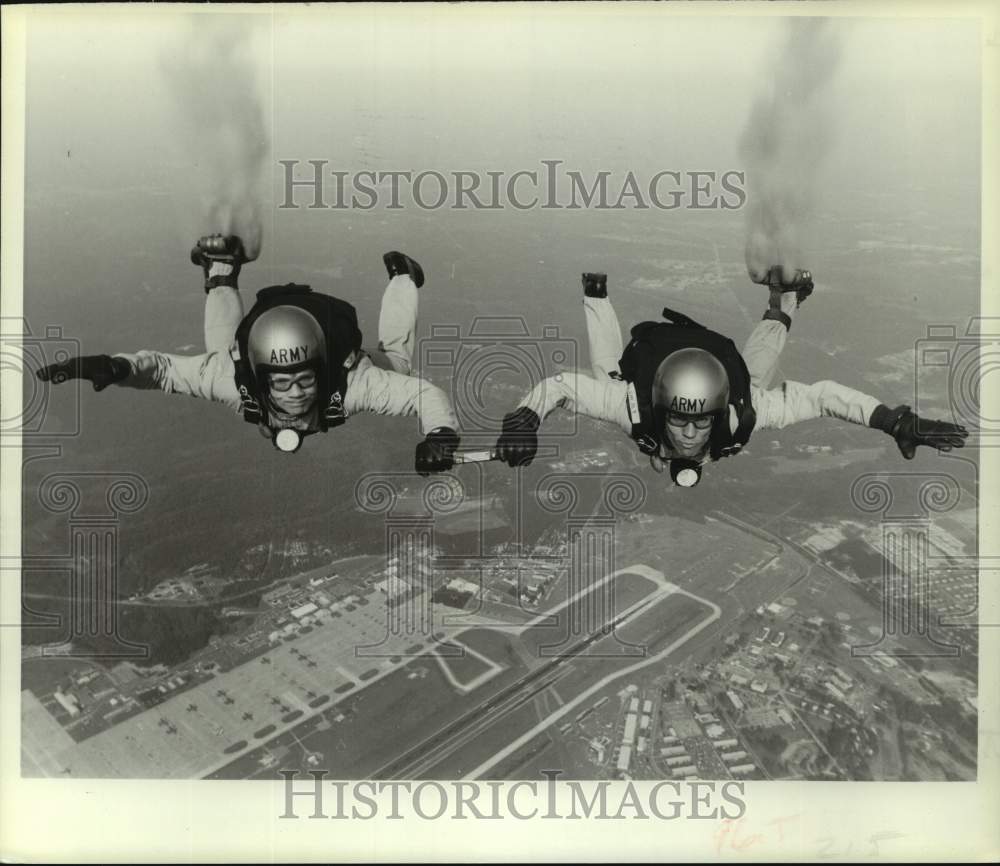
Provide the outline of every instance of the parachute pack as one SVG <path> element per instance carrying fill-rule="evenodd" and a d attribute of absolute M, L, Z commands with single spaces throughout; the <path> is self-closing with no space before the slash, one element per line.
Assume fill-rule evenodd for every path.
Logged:
<path fill-rule="evenodd" d="M 309 313 L 319 324 L 324 334 L 326 345 L 325 369 L 318 371 L 320 386 L 319 405 L 325 407 L 320 413 L 319 423 L 322 430 L 341 424 L 347 419 L 343 404 L 347 386 L 347 361 L 361 346 L 362 338 L 355 309 L 350 303 L 324 294 L 314 293 L 309 286 L 290 283 L 285 285 L 267 287 L 257 293 L 255 304 L 236 329 L 236 350 L 232 353 L 235 366 L 235 381 L 241 400 L 240 411 L 246 421 L 258 425 L 267 423 L 266 395 L 268 383 L 258 381 L 249 359 L 248 341 L 252 326 L 262 314 L 278 306 L 295 306 Z"/>
<path fill-rule="evenodd" d="M 712 354 L 724 366 L 729 382 L 729 405 L 735 411 L 738 422 L 736 430 L 732 432 L 728 417 L 713 425 L 709 443 L 709 452 L 713 460 L 737 453 L 749 439 L 755 425 L 756 415 L 751 403 L 749 370 L 732 340 L 696 322 L 683 314 L 664 307 L 662 314 L 666 321 L 643 321 L 631 328 L 631 339 L 624 351 L 619 363 L 621 377 L 633 385 L 638 404 L 638 419 L 632 414 L 632 436 L 645 454 L 657 454 L 662 440 L 662 424 L 658 424 L 652 401 L 653 380 L 660 363 L 675 351 L 688 348 L 700 348 Z"/>

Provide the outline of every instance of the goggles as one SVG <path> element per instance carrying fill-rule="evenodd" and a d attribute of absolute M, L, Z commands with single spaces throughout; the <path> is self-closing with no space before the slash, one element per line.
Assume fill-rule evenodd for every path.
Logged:
<path fill-rule="evenodd" d="M 710 414 L 696 415 L 690 415 L 674 412 L 668 412 L 666 418 L 667 424 L 673 427 L 682 428 L 688 425 L 689 423 L 694 425 L 696 429 L 703 430 L 710 428 L 714 420 L 714 416 Z"/>
<path fill-rule="evenodd" d="M 288 378 L 276 378 L 279 374 L 270 374 L 268 378 L 268 384 L 270 389 L 275 392 L 284 393 L 289 391 L 293 385 L 297 385 L 304 390 L 315 386 L 317 379 L 315 372 L 311 371 L 306 371 L 296 376 L 292 376 Z"/>

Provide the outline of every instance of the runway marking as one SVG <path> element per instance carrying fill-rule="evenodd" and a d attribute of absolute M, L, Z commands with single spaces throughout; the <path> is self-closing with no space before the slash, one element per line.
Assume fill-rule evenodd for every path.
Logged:
<path fill-rule="evenodd" d="M 449 644 L 457 645 L 470 655 L 478 659 L 487 665 L 489 669 L 483 672 L 468 682 L 461 683 L 454 675 L 447 663 L 447 659 L 437 652 L 433 655 L 448 682 L 458 691 L 462 694 L 467 694 L 492 679 L 505 669 L 493 660 L 463 643 L 453 638 L 448 641 Z"/>
<path fill-rule="evenodd" d="M 663 573 L 642 564 L 635 564 L 631 566 L 609 573 L 589 587 L 583 588 L 560 604 L 539 614 L 533 619 L 523 624 L 499 625 L 487 625 L 463 629 L 458 635 L 474 628 L 482 628 L 503 633 L 508 632 L 516 634 L 542 622 L 578 598 L 621 574 L 629 573 L 641 576 L 660 586 L 659 594 L 654 592 L 638 600 L 621 615 L 625 619 L 640 608 L 644 608 L 656 602 L 661 597 L 665 597 L 676 591 L 691 595 L 665 579 Z M 419 750 L 423 745 L 436 737 L 436 733 L 430 735 L 419 743 L 413 745 L 409 751 Z M 395 762 L 397 757 L 380 767 L 372 777 L 380 777 L 385 768 Z M 514 644 L 516 652 L 520 655 L 519 644 Z M 426 762 L 426 756 L 420 760 Z"/>
<path fill-rule="evenodd" d="M 502 718 L 512 712 L 516 712 L 529 702 L 534 700 L 557 684 L 570 673 L 565 670 L 551 671 L 537 686 L 533 693 L 526 695 L 516 692 L 491 709 L 490 718 L 478 718 L 436 749 L 418 757 L 406 764 L 401 765 L 401 770 L 405 770 L 404 778 L 418 778 L 427 770 L 434 767 L 463 747 Z M 372 778 L 385 778 L 385 769 L 400 760 L 394 759 L 372 774 Z M 400 778 L 400 770 L 388 778 Z M 433 735 L 422 742 L 433 739 Z"/>
<path fill-rule="evenodd" d="M 619 575 L 629 573 L 639 575 L 664 588 L 680 591 L 674 584 L 666 580 L 662 572 L 642 564 L 637 564 L 609 573 L 599 580 L 580 589 L 563 601 L 523 623 L 513 624 L 500 624 L 482 627 L 501 632 L 520 633 L 545 622 L 557 613 L 593 591 Z M 474 627 L 457 632 L 457 636 Z M 649 595 L 642 600 L 648 600 Z"/>
<path fill-rule="evenodd" d="M 721 610 L 718 605 L 664 581 L 664 596 L 676 593 L 690 597 L 708 606 L 712 610 L 711 615 L 697 624 L 659 653 L 649 658 L 607 675 L 595 684 L 562 706 L 463 777 L 467 780 L 475 780 L 525 745 L 532 739 L 570 713 L 610 683 L 645 667 L 660 661 L 705 628 L 720 618 Z M 625 573 L 636 569 L 623 569 Z M 656 597 L 650 603 L 660 600 Z M 642 610 L 648 605 L 642 604 Z M 623 625 L 627 620 L 622 620 Z"/>

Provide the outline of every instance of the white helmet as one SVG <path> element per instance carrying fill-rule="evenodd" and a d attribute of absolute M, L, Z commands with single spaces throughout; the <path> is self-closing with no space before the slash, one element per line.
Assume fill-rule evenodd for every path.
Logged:
<path fill-rule="evenodd" d="M 675 413 L 692 416 L 723 412 L 728 408 L 729 392 L 729 380 L 723 364 L 712 354 L 706 350 L 698 348 L 684 348 L 671 353 L 660 364 L 653 379 L 652 400 L 654 411 L 661 413 Z"/>
<path fill-rule="evenodd" d="M 310 367 L 321 373 L 325 366 L 326 342 L 323 330 L 319 323 L 310 313 L 298 306 L 280 305 L 266 311 L 259 316 L 253 324 L 247 339 L 248 360 L 260 385 L 262 373 L 275 372 L 293 372 Z"/>

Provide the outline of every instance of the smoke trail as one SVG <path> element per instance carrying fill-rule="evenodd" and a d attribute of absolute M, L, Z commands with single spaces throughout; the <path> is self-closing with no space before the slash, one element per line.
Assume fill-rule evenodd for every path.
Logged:
<path fill-rule="evenodd" d="M 796 18 L 791 21 L 785 44 L 774 58 L 774 75 L 769 87 L 756 99 L 741 141 L 741 153 L 746 162 L 748 199 L 746 257 L 748 271 L 752 279 L 762 278 L 770 265 L 781 264 L 786 278 L 791 278 L 795 268 L 804 267 L 802 236 L 815 213 L 822 185 L 819 170 L 833 142 L 835 110 L 827 87 L 836 69 L 840 54 L 839 42 L 827 19 Z"/>
<path fill-rule="evenodd" d="M 197 15 L 161 59 L 161 65 L 177 114 L 177 129 L 190 175 L 187 179 L 195 184 L 202 203 L 202 231 L 240 234 L 250 257 L 258 256 L 262 242 L 265 171 L 271 146 L 257 76 L 260 63 L 254 60 L 252 44 L 254 28 L 251 22 L 236 15 Z"/>

